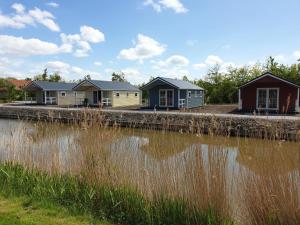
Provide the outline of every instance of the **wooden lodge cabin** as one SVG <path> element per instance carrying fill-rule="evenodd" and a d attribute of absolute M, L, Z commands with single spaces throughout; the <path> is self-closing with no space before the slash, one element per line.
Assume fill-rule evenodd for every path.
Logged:
<path fill-rule="evenodd" d="M 300 101 L 299 96 L 300 86 L 296 84 L 281 78 L 271 73 L 267 72 L 256 78 L 246 83 L 239 88 L 239 110 L 243 112 L 259 112 L 282 113 L 299 113 L 299 107 Z"/>

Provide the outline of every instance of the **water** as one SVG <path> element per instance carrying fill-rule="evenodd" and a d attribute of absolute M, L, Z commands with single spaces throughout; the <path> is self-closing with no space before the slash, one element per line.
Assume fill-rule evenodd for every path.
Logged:
<path fill-rule="evenodd" d="M 136 188 L 149 198 L 162 193 L 167 196 L 173 197 L 180 196 L 200 207 L 204 207 L 209 204 L 226 211 L 239 222 L 251 217 L 251 204 L 250 197 L 263 206 L 270 203 L 275 192 L 279 202 L 283 197 L 287 202 L 287 192 L 292 198 L 285 204 L 299 207 L 300 185 L 300 144 L 293 142 L 261 140 L 257 139 L 219 137 L 158 131 L 112 128 L 91 127 L 86 125 L 76 126 L 25 122 L 14 120 L 0 120 L 0 160 L 18 162 L 30 167 L 35 167 L 53 173 L 69 173 L 86 177 L 93 182 L 104 182 L 114 185 L 127 185 Z M 249 190 L 253 190 L 254 196 L 250 195 Z M 268 193 L 262 191 L 266 189 Z"/>

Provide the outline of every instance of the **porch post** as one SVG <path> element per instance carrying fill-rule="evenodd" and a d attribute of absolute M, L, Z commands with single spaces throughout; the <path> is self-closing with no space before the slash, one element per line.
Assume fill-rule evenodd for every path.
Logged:
<path fill-rule="evenodd" d="M 25 101 L 25 105 L 26 104 L 27 96 L 27 92 L 25 91 L 24 93 L 25 97 L 24 95 L 25 100 L 24 98 Z"/>
<path fill-rule="evenodd" d="M 45 102 L 45 106 L 47 103 L 47 91 L 44 91 L 44 95 L 45 99 L 44 98 Z"/>

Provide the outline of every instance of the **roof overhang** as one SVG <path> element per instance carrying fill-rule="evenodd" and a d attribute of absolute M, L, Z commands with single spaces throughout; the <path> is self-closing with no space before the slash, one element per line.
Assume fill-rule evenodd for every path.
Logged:
<path fill-rule="evenodd" d="M 23 90 L 28 91 L 33 91 L 44 90 L 44 89 L 33 81 L 30 82 L 30 83 L 23 87 Z"/>
<path fill-rule="evenodd" d="M 268 72 L 266 73 L 265 73 L 258 77 L 253 79 L 239 87 L 239 89 L 249 85 L 263 78 L 268 76 L 283 82 L 288 84 L 297 88 L 300 88 L 300 86 L 289 81 L 274 75 L 275 74 L 273 74 L 269 72 Z"/>
<path fill-rule="evenodd" d="M 159 77 L 158 77 L 154 79 L 140 88 L 142 90 L 148 90 L 156 86 L 153 84 L 158 81 L 162 82 L 175 88 L 179 89 L 179 87 L 174 85 Z"/>

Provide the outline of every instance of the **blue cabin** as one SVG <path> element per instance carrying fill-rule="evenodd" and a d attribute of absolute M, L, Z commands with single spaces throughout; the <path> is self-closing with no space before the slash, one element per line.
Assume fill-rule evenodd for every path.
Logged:
<path fill-rule="evenodd" d="M 204 105 L 204 89 L 191 83 L 187 81 L 162 77 L 158 77 L 143 86 L 141 90 L 148 92 L 149 99 L 148 100 L 148 104 L 150 108 L 176 108 L 174 109 L 183 108 L 192 108 L 199 107 Z"/>

